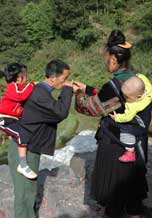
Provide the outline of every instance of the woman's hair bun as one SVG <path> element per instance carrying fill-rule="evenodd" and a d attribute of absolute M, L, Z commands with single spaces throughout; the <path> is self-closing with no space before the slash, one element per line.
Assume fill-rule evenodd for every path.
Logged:
<path fill-rule="evenodd" d="M 119 30 L 113 30 L 109 36 L 108 39 L 107 46 L 110 47 L 117 46 L 115 45 L 121 44 L 125 44 L 126 39 L 125 38 L 124 34 Z"/>

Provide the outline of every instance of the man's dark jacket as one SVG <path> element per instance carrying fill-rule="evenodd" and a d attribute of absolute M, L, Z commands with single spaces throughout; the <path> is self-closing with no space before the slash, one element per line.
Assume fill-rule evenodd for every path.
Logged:
<path fill-rule="evenodd" d="M 28 144 L 28 150 L 32 151 L 33 152 L 46 154 L 51 155 L 54 153 L 56 136 L 57 124 L 66 118 L 68 115 L 69 110 L 71 102 L 72 94 L 72 87 L 66 86 L 63 87 L 60 94 L 59 98 L 57 100 L 53 98 L 51 93 L 43 83 L 38 83 L 40 84 L 37 84 L 33 91 L 31 95 L 25 104 L 23 115 L 19 122 L 19 124 L 27 130 L 30 134 L 31 135 L 30 140 Z"/>

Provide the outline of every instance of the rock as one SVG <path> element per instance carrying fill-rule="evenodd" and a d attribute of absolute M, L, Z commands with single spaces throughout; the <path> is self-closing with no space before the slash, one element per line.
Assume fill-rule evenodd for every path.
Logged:
<path fill-rule="evenodd" d="M 70 161 L 70 166 L 63 165 L 51 170 L 47 169 L 44 169 L 46 164 L 50 165 L 49 161 L 45 163 L 43 170 L 40 170 L 38 180 L 38 192 L 36 202 L 37 213 L 37 217 L 42 218 L 95 218 L 100 217 L 104 210 L 99 206 L 98 208 L 96 204 L 90 197 L 89 194 L 90 188 L 91 172 L 92 172 L 96 154 L 95 150 L 94 152 L 87 152 L 79 154 L 77 152 Z M 13 204 L 14 200 L 13 193 L 13 187 L 9 169 L 7 165 L 1 165 L 0 168 L 0 218 L 13 218 Z M 149 159 L 147 167 L 148 169 L 147 177 L 150 189 L 149 198 L 145 201 L 145 205 L 152 208 L 152 138 L 149 138 Z M 152 211 L 148 210 L 146 213 L 148 218 L 152 218 Z"/>
<path fill-rule="evenodd" d="M 76 176 L 76 177 L 81 178 L 85 178 L 85 160 L 84 160 L 81 158 L 77 157 L 73 157 L 70 163 L 70 165 Z"/>
<path fill-rule="evenodd" d="M 58 168 L 51 170 L 52 171 L 46 170 L 41 170 L 39 176 L 38 180 L 39 188 L 38 187 L 39 192 L 36 203 L 38 212 L 37 216 L 43 218 L 69 218 L 96 218 L 98 213 L 95 209 L 95 203 L 89 196 L 89 190 L 90 176 L 86 172 L 90 172 L 95 158 L 95 152 L 89 152 L 81 154 L 82 155 L 77 154 L 72 158 L 70 166 L 62 166 Z M 80 166 L 80 171 L 78 170 Z"/>
<path fill-rule="evenodd" d="M 8 218 L 12 218 L 14 213 L 14 197 L 12 179 L 10 175 L 10 173 L 9 169 L 7 165 L 0 165 L 0 173 L 1 171 L 0 178 L 0 218 L 4 218 L 2 217 Z"/>
<path fill-rule="evenodd" d="M 65 165 L 70 165 L 70 162 L 75 153 L 80 153 L 92 152 L 96 151 L 97 147 L 96 141 L 94 137 L 95 135 L 95 131 L 87 130 L 83 130 L 85 131 L 82 131 L 71 139 L 71 140 L 67 142 L 64 148 L 55 150 L 54 156 L 45 155 L 41 155 L 41 158 L 39 170 L 45 169 L 46 168 L 49 170 L 51 170 L 57 167 L 59 167 Z"/>
<path fill-rule="evenodd" d="M 78 217 L 83 213 L 84 215 L 84 211 L 82 210 L 83 202 L 84 188 L 84 184 L 80 185 L 80 181 L 75 175 L 73 171 L 70 167 L 66 166 L 62 166 L 62 167 L 54 169 L 53 171 L 46 173 L 45 170 L 41 172 L 40 171 L 39 182 L 39 192 L 41 192 L 40 196 L 39 194 L 39 199 L 37 199 L 37 209 L 40 205 L 39 213 L 39 216 L 43 218 L 49 218 L 51 215 L 55 217 L 58 217 L 64 214 L 69 214 L 70 217 Z M 81 193 L 82 197 L 78 194 L 79 193 Z M 40 206 L 41 201 L 42 203 Z"/>

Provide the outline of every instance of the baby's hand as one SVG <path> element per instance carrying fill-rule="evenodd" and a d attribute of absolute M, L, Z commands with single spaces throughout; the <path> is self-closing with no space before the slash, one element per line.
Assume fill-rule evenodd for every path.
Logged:
<path fill-rule="evenodd" d="M 114 121 L 116 117 L 116 112 L 114 111 L 113 110 L 113 114 L 109 114 L 110 118 L 111 117 Z"/>
<path fill-rule="evenodd" d="M 40 82 L 37 81 L 32 82 L 36 85 Z"/>

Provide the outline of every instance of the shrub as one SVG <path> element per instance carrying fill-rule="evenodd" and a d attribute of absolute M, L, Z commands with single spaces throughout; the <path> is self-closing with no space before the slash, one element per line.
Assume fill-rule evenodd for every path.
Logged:
<path fill-rule="evenodd" d="M 96 41 L 99 36 L 99 33 L 96 31 L 98 30 L 96 30 L 91 27 L 84 29 L 82 29 L 82 28 L 78 30 L 76 35 L 75 38 L 79 44 L 80 44 L 82 48 L 90 46 L 90 45 Z"/>

